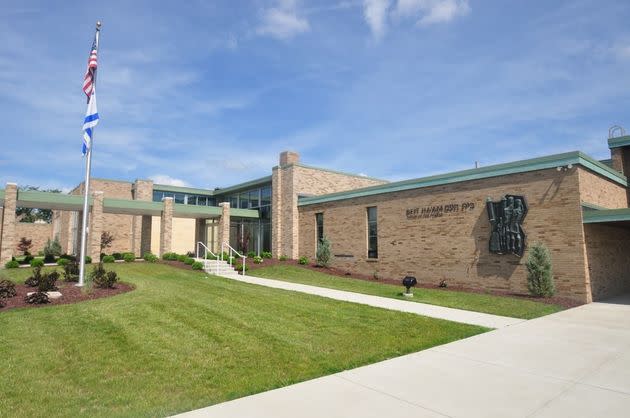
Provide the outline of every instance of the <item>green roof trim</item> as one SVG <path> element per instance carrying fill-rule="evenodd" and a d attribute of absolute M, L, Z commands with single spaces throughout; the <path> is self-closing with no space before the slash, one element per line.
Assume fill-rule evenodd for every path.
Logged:
<path fill-rule="evenodd" d="M 247 189 L 258 186 L 262 186 L 272 182 L 272 176 L 266 176 L 260 178 L 245 182 L 224 188 L 219 188 L 214 190 L 214 195 L 224 195 L 230 193 Z"/>
<path fill-rule="evenodd" d="M 408 190 L 432 186 L 442 185 L 501 176 L 553 168 L 569 165 L 580 165 L 617 183 L 627 187 L 628 183 L 627 178 L 604 164 L 578 151 L 565 153 L 501 164 L 420 178 L 390 183 L 358 189 L 319 196 L 300 198 L 297 205 L 302 206 L 374 195 Z"/>
<path fill-rule="evenodd" d="M 60 210 L 82 210 L 83 206 L 83 195 L 70 195 L 66 194 L 36 191 L 18 191 L 17 196 L 17 207 L 42 208 Z M 93 198 L 89 198 L 89 203 L 91 206 Z"/>
<path fill-rule="evenodd" d="M 256 218 L 257 220 L 259 217 L 259 211 L 256 209 L 238 209 L 234 208 L 233 210 L 231 207 L 230 212 L 230 217 Z"/>
<path fill-rule="evenodd" d="M 626 136 L 617 137 L 608 139 L 608 143 L 609 149 L 611 149 L 630 145 L 630 136 L 626 134 Z"/>
<path fill-rule="evenodd" d="M 209 196 L 213 196 L 214 194 L 213 190 L 188 187 L 167 185 L 157 184 L 153 184 L 153 191 L 159 191 L 179 193 L 197 194 L 202 195 Z"/>
<path fill-rule="evenodd" d="M 592 210 L 588 210 L 583 212 L 583 223 L 586 224 L 612 222 L 630 221 L 630 208 L 624 208 L 620 209 L 614 209 Z"/>
<path fill-rule="evenodd" d="M 385 183 L 389 183 L 389 181 L 382 179 L 366 176 L 354 173 L 350 173 L 342 171 L 323 168 L 307 165 L 300 163 L 295 163 L 281 167 L 286 167 L 292 165 L 304 168 L 327 172 L 331 173 L 336 174 L 370 180 L 377 181 Z"/>
<path fill-rule="evenodd" d="M 603 210 L 605 210 L 607 209 L 601 206 L 586 202 L 582 201 L 581 204 L 583 211 Z"/>
<path fill-rule="evenodd" d="M 109 198 L 103 198 L 103 211 L 106 213 L 127 214 L 134 215 L 149 215 L 160 216 L 163 209 L 163 203 L 159 202 L 136 200 Z"/>

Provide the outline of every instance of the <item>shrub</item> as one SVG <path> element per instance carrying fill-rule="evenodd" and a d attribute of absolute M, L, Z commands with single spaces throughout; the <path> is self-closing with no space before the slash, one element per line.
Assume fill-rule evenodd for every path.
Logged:
<path fill-rule="evenodd" d="M 34 259 L 34 257 L 30 255 L 26 255 L 19 263 L 22 265 L 30 265 L 30 264 Z"/>
<path fill-rule="evenodd" d="M 25 302 L 31 304 L 45 304 L 50 302 L 48 296 L 45 292 L 41 291 L 37 291 L 25 297 Z"/>
<path fill-rule="evenodd" d="M 113 256 L 115 260 L 122 260 L 123 258 L 123 254 L 118 252 L 116 252 L 111 255 Z"/>
<path fill-rule="evenodd" d="M 90 278 L 94 285 L 99 288 L 114 288 L 115 284 L 118 280 L 117 272 L 111 271 L 106 271 L 102 263 L 98 263 L 95 267 L 90 274 Z"/>
<path fill-rule="evenodd" d="M 108 254 L 102 252 L 101 251 L 100 256 L 99 260 L 101 260 L 102 262 L 103 258 Z"/>
<path fill-rule="evenodd" d="M 330 264 L 331 256 L 331 252 L 330 243 L 326 237 L 322 237 L 321 241 L 318 244 L 316 254 L 317 265 L 321 267 L 328 267 Z"/>
<path fill-rule="evenodd" d="M 191 251 L 187 251 L 189 252 L 186 252 L 186 256 L 190 258 L 195 258 L 195 253 Z"/>
<path fill-rule="evenodd" d="M 272 257 L 272 253 L 268 251 L 263 251 L 261 254 L 262 258 L 267 259 L 271 259 Z"/>
<path fill-rule="evenodd" d="M 54 263 L 54 257 L 59 256 L 61 255 L 62 251 L 61 245 L 60 244 L 57 238 L 56 238 L 53 240 L 48 239 L 46 244 L 44 248 L 44 256 L 49 258 L 49 260 L 51 256 L 53 257 L 53 261 L 49 261 Z"/>
<path fill-rule="evenodd" d="M 5 268 L 9 269 L 14 268 L 18 268 L 19 266 L 19 262 L 15 260 L 11 260 L 6 263 L 5 264 Z"/>
<path fill-rule="evenodd" d="M 211 254 L 206 254 L 205 258 L 208 260 L 216 260 L 217 258 L 217 257 Z"/>
<path fill-rule="evenodd" d="M 59 277 L 59 273 L 57 271 L 53 271 L 42 275 L 40 279 L 38 284 L 38 288 L 40 292 L 53 291 L 57 290 L 56 283 Z"/>
<path fill-rule="evenodd" d="M 135 254 L 133 253 L 125 253 L 123 256 L 124 261 L 127 262 L 134 262 L 135 260 Z"/>
<path fill-rule="evenodd" d="M 285 255 L 281 255 L 279 258 L 279 261 L 285 261 L 289 258 Z"/>
<path fill-rule="evenodd" d="M 36 267 L 43 267 L 45 262 L 45 260 L 39 259 L 35 259 L 31 261 L 30 265 L 35 268 Z"/>
<path fill-rule="evenodd" d="M 63 267 L 64 269 L 64 281 L 67 282 L 78 282 L 79 280 L 79 276 L 80 270 L 79 263 L 75 261 L 70 261 Z"/>
<path fill-rule="evenodd" d="M 303 265 L 307 265 L 309 262 L 309 261 L 308 257 L 305 256 L 301 256 L 298 261 L 299 264 Z"/>
<path fill-rule="evenodd" d="M 25 238 L 27 237 L 22 237 L 19 242 L 18 245 L 18 250 L 22 252 L 24 256 L 30 255 L 29 251 L 32 246 L 32 240 Z"/>
<path fill-rule="evenodd" d="M 243 264 L 239 263 L 237 264 L 235 264 L 234 268 L 235 268 L 237 272 L 242 273 L 243 271 Z M 247 271 L 249 270 L 249 267 L 245 266 L 244 270 Z"/>
<path fill-rule="evenodd" d="M 6 298 L 0 297 L 0 308 L 4 307 L 6 304 Z"/>
<path fill-rule="evenodd" d="M 73 255 L 65 254 L 63 254 L 58 258 L 63 259 L 64 259 L 72 261 L 76 261 L 77 259 L 77 257 Z"/>
<path fill-rule="evenodd" d="M 152 263 L 154 263 L 158 261 L 159 259 L 158 257 L 150 252 L 146 252 L 143 257 L 145 261 Z"/>
<path fill-rule="evenodd" d="M 114 263 L 115 261 L 115 259 L 113 255 L 106 255 L 108 256 L 104 256 L 102 260 L 102 263 Z"/>
<path fill-rule="evenodd" d="M 43 263 L 55 263 L 56 260 L 54 255 L 50 254 L 45 254 L 44 256 Z"/>
<path fill-rule="evenodd" d="M 3 279 L 1 280 L 0 281 L 0 299 L 5 299 L 16 296 L 17 293 L 15 289 L 15 284 L 9 280 Z"/>
<path fill-rule="evenodd" d="M 29 286 L 30 287 L 37 287 L 42 277 L 41 271 L 43 267 L 39 266 L 38 266 L 33 269 L 33 274 L 25 280 L 25 285 Z"/>
<path fill-rule="evenodd" d="M 261 264 L 263 262 L 263 258 L 259 256 L 255 256 L 254 258 L 253 256 L 253 262 L 256 264 Z"/>
<path fill-rule="evenodd" d="M 85 263 L 87 264 L 91 264 L 92 262 L 92 258 L 90 256 L 86 256 L 85 259 Z"/>
<path fill-rule="evenodd" d="M 536 243 L 530 248 L 526 267 L 528 272 L 527 279 L 528 289 L 532 295 L 538 296 L 549 297 L 555 293 L 555 288 L 553 279 L 551 254 L 548 248 L 543 243 Z"/>
<path fill-rule="evenodd" d="M 62 266 L 68 265 L 67 264 L 71 261 L 65 258 L 59 258 L 57 261 L 57 265 Z"/>
<path fill-rule="evenodd" d="M 256 255 L 257 254 L 253 251 L 248 251 L 250 252 L 246 252 L 248 253 L 246 254 L 248 258 L 254 258 Z"/>
<path fill-rule="evenodd" d="M 181 262 L 185 262 L 187 258 L 188 257 L 184 254 L 180 255 L 177 256 L 177 261 Z"/>
<path fill-rule="evenodd" d="M 196 261 L 192 263 L 191 266 L 193 270 L 203 270 L 203 269 L 204 266 L 202 262 L 196 262 Z"/>
<path fill-rule="evenodd" d="M 187 257 L 184 262 L 187 265 L 192 265 L 195 261 L 195 259 L 188 257 Z"/>

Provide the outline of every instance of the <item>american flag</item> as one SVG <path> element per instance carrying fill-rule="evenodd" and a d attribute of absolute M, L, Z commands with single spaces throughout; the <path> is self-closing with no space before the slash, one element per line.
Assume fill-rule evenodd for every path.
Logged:
<path fill-rule="evenodd" d="M 94 85 L 96 80 L 97 60 L 97 42 L 95 37 L 91 50 L 88 61 L 86 72 L 84 78 L 83 86 L 83 90 L 87 97 L 89 103 L 90 97 L 94 90 Z"/>

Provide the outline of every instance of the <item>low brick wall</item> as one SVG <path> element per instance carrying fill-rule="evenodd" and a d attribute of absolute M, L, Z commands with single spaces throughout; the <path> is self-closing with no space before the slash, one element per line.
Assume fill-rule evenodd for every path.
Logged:
<path fill-rule="evenodd" d="M 40 223 L 26 223 L 18 222 L 16 225 L 15 255 L 21 255 L 18 249 L 19 240 L 23 237 L 32 240 L 32 246 L 30 252 L 33 254 L 37 254 L 38 252 L 43 250 L 48 239 L 52 239 L 52 233 L 53 229 L 52 224 Z"/>

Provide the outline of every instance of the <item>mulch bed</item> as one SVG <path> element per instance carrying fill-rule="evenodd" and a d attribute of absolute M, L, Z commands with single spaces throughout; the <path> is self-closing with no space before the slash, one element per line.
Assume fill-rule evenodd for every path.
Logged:
<path fill-rule="evenodd" d="M 117 283 L 115 288 L 111 289 L 103 289 L 92 287 L 89 291 L 85 291 L 75 285 L 75 283 L 69 283 L 58 281 L 57 283 L 58 291 L 62 293 L 62 297 L 57 299 L 49 299 L 51 303 L 45 304 L 27 304 L 24 299 L 28 292 L 32 292 L 37 290 L 37 288 L 30 287 L 23 284 L 16 284 L 15 288 L 18 295 L 5 300 L 6 306 L 0 308 L 0 312 L 6 311 L 13 308 L 28 307 L 34 308 L 46 306 L 52 306 L 75 303 L 90 300 L 108 297 L 131 291 L 135 288 L 133 285 L 121 282 Z"/>
<path fill-rule="evenodd" d="M 277 265 L 290 265 L 308 269 L 322 273 L 345 278 L 362 280 L 375 283 L 390 284 L 402 287 L 402 279 L 396 279 L 379 277 L 377 281 L 373 276 L 355 273 L 333 267 L 324 268 L 313 265 L 301 265 L 295 260 L 280 261 L 277 259 L 264 259 L 263 263 L 259 264 L 247 261 L 247 268 L 250 270 Z M 446 288 L 441 288 L 436 284 L 424 283 L 419 280 L 417 287 L 431 289 L 443 289 L 451 291 L 458 291 L 470 293 L 485 294 L 523 299 L 548 304 L 558 305 L 564 308 L 570 308 L 578 306 L 583 304 L 570 299 L 559 297 L 541 298 L 532 296 L 528 294 L 523 294 L 504 291 L 492 290 L 493 291 L 468 288 L 461 286 L 456 286 L 450 285 Z"/>

